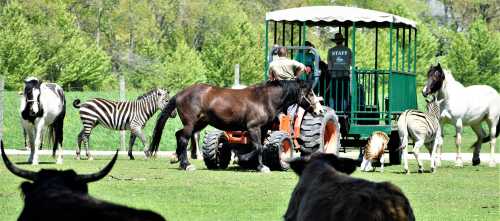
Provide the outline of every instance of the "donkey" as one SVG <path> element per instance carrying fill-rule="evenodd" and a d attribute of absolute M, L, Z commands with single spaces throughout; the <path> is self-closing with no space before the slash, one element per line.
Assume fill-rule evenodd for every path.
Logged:
<path fill-rule="evenodd" d="M 25 83 L 22 98 L 20 104 L 20 111 L 23 129 L 27 134 L 29 146 L 31 151 L 28 162 L 34 165 L 38 164 L 38 150 L 41 145 L 44 128 L 47 128 L 49 139 L 53 144 L 53 156 L 55 157 L 57 150 L 57 164 L 62 164 L 63 160 L 62 155 L 63 129 L 64 119 L 66 112 L 66 102 L 63 90 L 60 86 L 54 83 L 43 83 L 35 77 L 29 77 L 23 82 Z"/>
<path fill-rule="evenodd" d="M 500 132 L 500 96 L 498 92 L 490 86 L 484 85 L 476 85 L 465 87 L 459 82 L 457 82 L 449 71 L 443 69 L 439 63 L 429 68 L 427 81 L 422 91 L 422 95 L 426 97 L 431 94 L 436 94 L 438 100 L 440 100 L 440 123 L 442 128 L 444 123 L 450 123 L 455 126 L 456 132 L 456 141 L 457 152 L 455 165 L 460 167 L 464 166 L 461 155 L 461 137 L 463 126 L 470 125 L 477 137 L 477 141 L 473 144 L 474 148 L 472 163 L 474 165 L 480 165 L 480 157 L 479 155 L 482 143 L 486 142 L 490 142 L 490 156 L 489 167 L 495 167 L 496 163 L 494 157 L 496 143 L 496 139 Z M 490 135 L 486 135 L 481 126 L 484 121 L 488 124 Z"/>
<path fill-rule="evenodd" d="M 150 148 L 150 154 L 157 151 L 165 123 L 176 108 L 184 127 L 176 132 L 177 144 L 176 154 L 179 158 L 181 168 L 185 170 L 192 170 L 196 168 L 188 162 L 186 146 L 192 135 L 209 125 L 221 130 L 248 131 L 250 140 L 253 145 L 253 150 L 249 153 L 242 155 L 240 159 L 247 160 L 256 155 L 258 160 L 257 169 L 261 172 L 270 172 L 269 168 L 262 163 L 262 139 L 272 125 L 273 121 L 280 112 L 286 112 L 287 108 L 293 104 L 297 104 L 306 110 L 318 114 L 322 112 L 322 107 L 312 92 L 312 85 L 310 81 L 292 80 L 288 81 L 271 81 L 242 89 L 229 89 L 203 84 L 195 84 L 181 91 L 171 98 L 167 105 L 162 111 L 155 126 Z"/>

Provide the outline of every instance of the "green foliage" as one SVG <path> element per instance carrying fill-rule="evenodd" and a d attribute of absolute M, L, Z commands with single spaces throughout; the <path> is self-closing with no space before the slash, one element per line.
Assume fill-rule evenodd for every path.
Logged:
<path fill-rule="evenodd" d="M 166 71 L 161 78 L 162 85 L 166 85 L 167 88 L 176 91 L 184 88 L 192 84 L 199 82 L 206 82 L 207 80 L 206 76 L 207 70 L 201 59 L 194 49 L 190 48 L 183 40 L 179 40 L 177 45 L 176 50 L 169 58 L 167 58 L 165 63 Z"/>
<path fill-rule="evenodd" d="M 485 22 L 481 20 L 477 20 L 471 24 L 470 29 L 465 33 L 456 33 L 452 38 L 451 46 L 445 59 L 446 67 L 450 68 L 456 79 L 466 85 L 483 84 L 487 84 L 497 89 L 500 89 L 500 43 L 498 35 L 488 31 L 488 27 Z"/>
<path fill-rule="evenodd" d="M 39 60 L 39 49 L 34 41 L 32 31 L 26 19 L 22 14 L 22 9 L 20 5 L 16 3 L 13 3 L 1 9 L 0 22 L 0 51 L 0 74 L 5 75 L 6 79 L 5 86 L 7 90 L 16 90 L 20 88 L 23 83 L 23 79 L 29 76 L 38 76 L 43 72 L 44 68 Z"/>
<path fill-rule="evenodd" d="M 258 46 L 258 34 L 257 29 L 253 28 L 237 3 L 230 1 L 218 1 L 208 6 L 208 14 L 207 21 L 209 29 L 206 35 L 206 43 L 202 52 L 202 58 L 205 62 L 208 70 L 207 75 L 209 83 L 224 86 L 229 86 L 233 83 L 234 69 L 234 64 L 240 64 L 242 80 L 244 84 L 254 83 L 263 79 L 262 74 L 263 66 L 261 58 L 262 51 Z"/>

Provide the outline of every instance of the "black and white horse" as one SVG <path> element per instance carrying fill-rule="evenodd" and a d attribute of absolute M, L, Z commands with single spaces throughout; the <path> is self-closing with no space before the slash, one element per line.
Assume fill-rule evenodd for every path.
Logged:
<path fill-rule="evenodd" d="M 53 156 L 55 157 L 57 150 L 57 163 L 61 165 L 62 161 L 63 124 L 66 111 L 66 103 L 63 89 L 58 85 L 54 83 L 43 83 L 35 77 L 30 77 L 25 80 L 25 82 L 22 99 L 21 100 L 20 109 L 22 120 L 22 126 L 27 135 L 29 141 L 28 145 L 31 151 L 28 161 L 34 165 L 38 164 L 38 148 L 41 144 L 42 140 L 43 131 L 46 127 L 50 138 L 49 139 L 53 144 Z"/>

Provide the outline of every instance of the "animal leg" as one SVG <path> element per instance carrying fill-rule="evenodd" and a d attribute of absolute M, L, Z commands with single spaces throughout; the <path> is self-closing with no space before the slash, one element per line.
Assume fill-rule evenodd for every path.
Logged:
<path fill-rule="evenodd" d="M 137 137 L 131 130 L 130 136 L 129 143 L 128 155 L 130 160 L 134 160 L 135 159 L 132 153 L 133 147 L 134 144 Z M 147 159 L 147 154 L 146 157 Z"/>
<path fill-rule="evenodd" d="M 360 166 L 361 170 L 362 171 L 368 171 L 368 166 L 370 161 L 366 159 L 363 157 L 362 158 L 361 168 Z"/>
<path fill-rule="evenodd" d="M 420 147 L 424 145 L 424 140 L 422 139 L 418 139 L 415 143 L 413 150 L 414 155 L 416 160 L 418 164 L 418 172 L 421 173 L 425 170 L 424 169 L 423 165 L 418 156 L 420 148 Z"/>
<path fill-rule="evenodd" d="M 81 149 L 81 145 L 83 141 L 85 144 L 85 139 L 86 139 L 84 134 L 84 130 L 82 130 L 79 134 L 77 138 L 77 143 L 78 145 L 76 149 L 76 154 L 75 159 L 79 160 L 81 159 L 80 155 Z"/>
<path fill-rule="evenodd" d="M 262 163 L 262 155 L 263 149 L 262 151 L 261 136 L 261 129 L 258 127 L 254 127 L 249 129 L 249 133 L 251 141 L 254 147 L 254 149 L 258 155 L 257 154 L 258 163 L 257 170 L 264 173 L 269 173 L 270 171 L 270 169 Z"/>
<path fill-rule="evenodd" d="M 198 146 L 199 136 L 199 132 L 195 132 L 191 138 L 190 144 L 191 154 L 191 159 L 197 159 L 198 153 Z"/>
<path fill-rule="evenodd" d="M 456 144 L 457 152 L 455 166 L 459 167 L 463 167 L 463 163 L 461 155 L 461 136 L 463 128 L 462 122 L 461 118 L 460 120 L 459 118 L 455 124 L 456 132 Z"/>
<path fill-rule="evenodd" d="M 489 122 L 491 139 L 490 144 L 490 155 L 489 166 L 492 167 L 496 167 L 495 155 L 496 141 L 497 137 L 495 136 L 497 132 L 497 128 L 499 123 L 500 123 L 500 117 L 499 117 L 496 119 L 490 120 L 491 123 L 490 124 Z"/>
<path fill-rule="evenodd" d="M 410 174 L 408 166 L 408 155 L 407 146 L 404 146 L 403 149 L 403 151 L 401 151 L 401 157 L 403 161 L 404 173 L 409 174 Z"/>
<path fill-rule="evenodd" d="M 176 133 L 177 146 L 176 150 L 176 154 L 179 159 L 181 169 L 183 169 L 187 171 L 192 171 L 196 169 L 195 166 L 190 164 L 188 159 L 187 156 L 187 145 L 190 138 L 192 132 L 191 128 L 184 127 L 184 129 L 178 130 Z"/>
<path fill-rule="evenodd" d="M 384 164 L 385 158 L 383 153 L 380 158 L 381 167 L 380 172 L 383 173 L 384 171 Z"/>
<path fill-rule="evenodd" d="M 480 156 L 479 156 L 482 143 L 482 138 L 485 137 L 485 133 L 480 124 L 475 124 L 477 125 L 471 125 L 471 127 L 476 135 L 477 137 L 477 139 L 475 143 L 473 144 L 474 148 L 472 161 L 472 165 L 474 165 L 475 166 L 480 164 Z"/>
<path fill-rule="evenodd" d="M 32 163 L 33 161 L 34 156 L 35 152 L 34 153 L 35 146 L 35 142 L 34 144 L 35 138 L 35 130 L 32 128 L 31 128 L 27 131 L 28 139 L 28 145 L 30 152 L 29 158 L 28 159 L 28 163 Z"/>
<path fill-rule="evenodd" d="M 32 149 L 33 152 L 32 165 L 38 165 L 39 162 L 38 157 L 39 145 L 40 147 L 42 134 L 42 130 L 45 125 L 45 120 L 42 119 L 44 118 L 40 118 L 40 119 L 35 125 L 35 135 L 34 146 Z"/>

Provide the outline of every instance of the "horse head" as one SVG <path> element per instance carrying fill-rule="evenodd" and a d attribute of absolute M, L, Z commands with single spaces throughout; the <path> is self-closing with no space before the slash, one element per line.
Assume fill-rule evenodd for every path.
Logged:
<path fill-rule="evenodd" d="M 28 77 L 24 82 L 23 97 L 21 101 L 21 114 L 24 119 L 33 122 L 35 118 L 43 116 L 43 110 L 40 101 L 41 90 L 40 89 L 42 82 L 34 77 Z"/>
<path fill-rule="evenodd" d="M 427 81 L 422 91 L 423 96 L 426 97 L 430 94 L 432 94 L 438 91 L 442 88 L 443 82 L 445 79 L 445 74 L 439 62 L 435 67 L 431 65 L 427 74 Z"/>
<path fill-rule="evenodd" d="M 318 98 L 316 97 L 312 88 L 314 82 L 310 80 L 306 81 L 298 80 L 299 86 L 299 90 L 298 105 L 307 111 L 312 113 L 316 115 L 322 114 L 323 112 L 323 108 Z"/>

